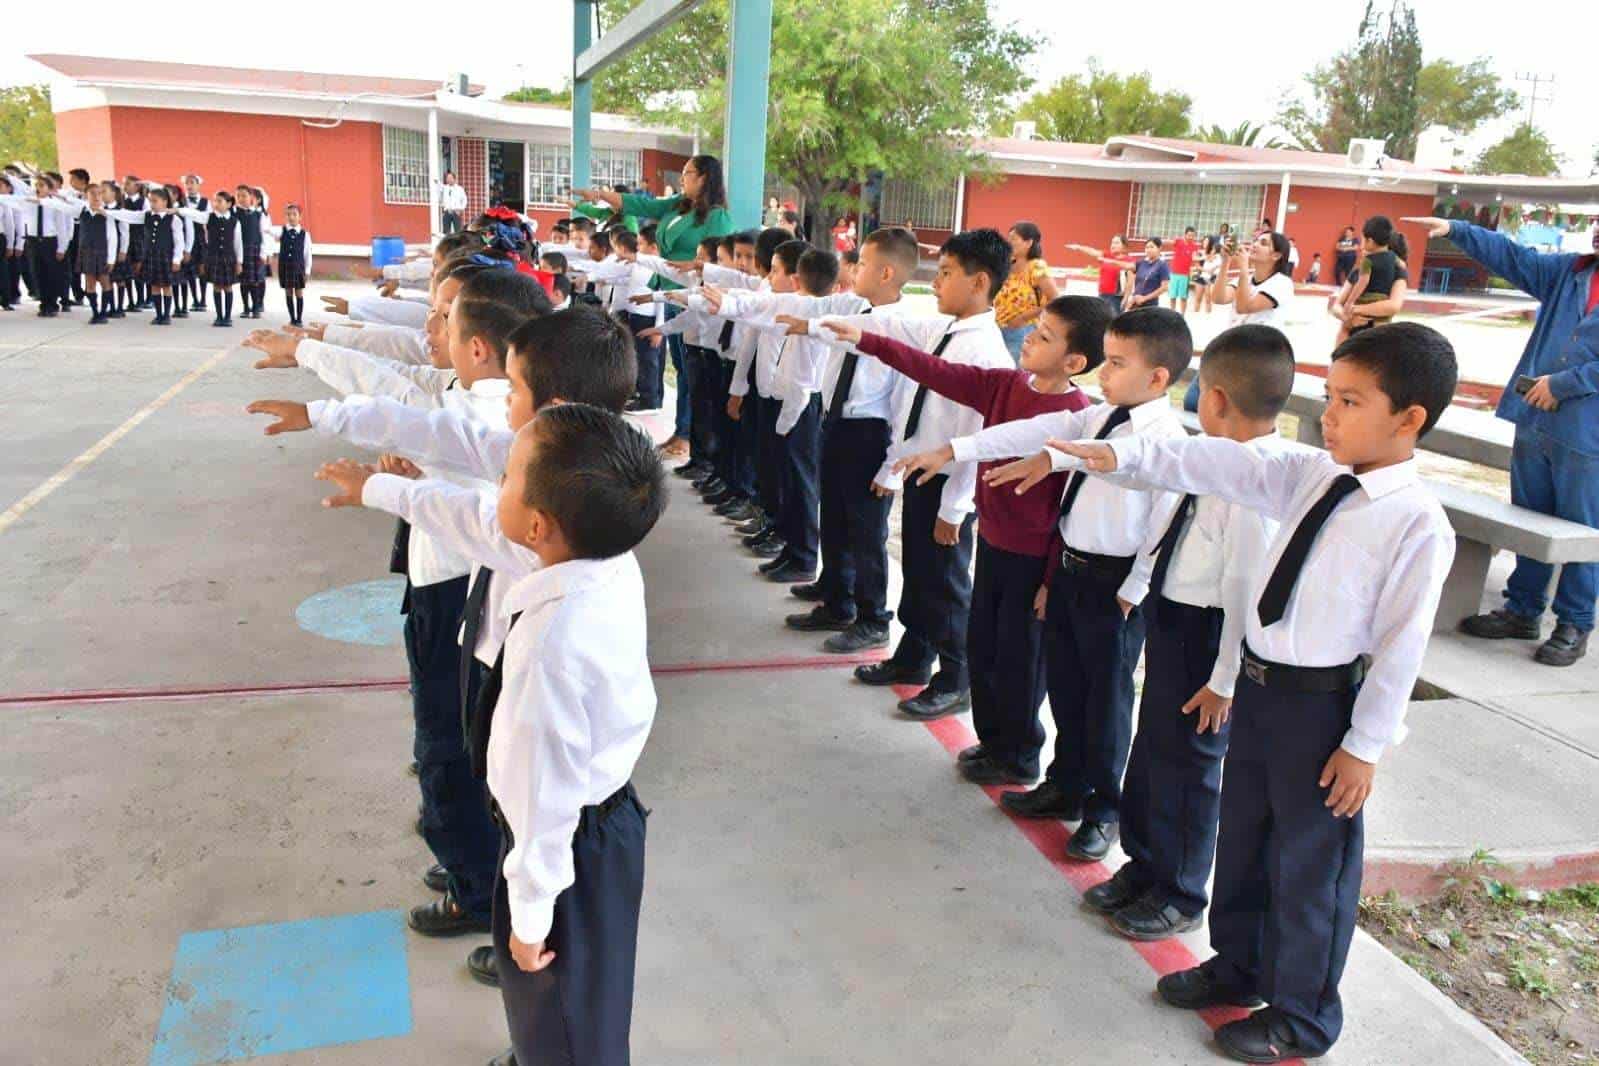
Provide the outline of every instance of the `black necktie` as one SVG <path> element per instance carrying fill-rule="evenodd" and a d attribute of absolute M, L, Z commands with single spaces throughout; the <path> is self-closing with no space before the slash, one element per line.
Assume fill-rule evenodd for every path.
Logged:
<path fill-rule="evenodd" d="M 475 651 L 481 630 L 487 595 L 494 573 L 492 569 L 486 566 L 480 568 L 472 581 L 462 614 L 462 642 L 459 678 L 463 732 L 469 743 L 473 734 L 475 714 L 470 701 L 470 680 L 474 669 Z"/>
<path fill-rule="evenodd" d="M 1186 494 L 1180 502 L 1167 529 L 1157 546 L 1155 562 L 1152 570 L 1149 588 L 1149 596 L 1157 596 L 1161 595 L 1167 573 L 1185 522 L 1196 501 L 1195 494 Z"/>
<path fill-rule="evenodd" d="M 44 234 L 44 227 L 45 209 L 41 201 L 37 209 L 37 223 L 36 234 L 42 237 Z"/>
<path fill-rule="evenodd" d="M 506 641 L 502 645 L 493 666 L 485 676 L 478 694 L 477 705 L 468 725 L 468 749 L 474 774 L 481 779 L 486 778 L 487 752 L 494 712 L 500 696 L 503 685 L 505 646 L 509 639 L 510 630 L 508 627 Z M 522 614 L 512 616 L 510 628 L 514 628 Z"/>
<path fill-rule="evenodd" d="M 852 348 L 844 355 L 826 416 L 826 421 L 835 421 L 842 417 L 844 407 L 851 389 L 859 358 L 859 352 Z M 871 307 L 862 312 L 868 316 L 871 312 Z"/>
<path fill-rule="evenodd" d="M 1300 521 L 1269 579 L 1257 607 L 1259 620 L 1263 626 L 1269 626 L 1281 620 L 1312 545 L 1325 523 L 1340 503 L 1361 485 L 1353 474 L 1342 474 L 1334 480 L 1321 498 Z"/>
<path fill-rule="evenodd" d="M 723 324 L 719 338 L 719 348 L 725 353 L 731 344 L 735 322 L 730 319 Z"/>
<path fill-rule="evenodd" d="M 926 385 L 920 385 L 915 394 L 903 438 L 907 440 L 913 437 L 917 431 L 920 419 L 927 395 L 928 389 Z M 935 358 L 940 358 L 942 354 L 952 339 L 952 333 L 946 331 L 931 354 Z"/>
<path fill-rule="evenodd" d="M 1066 519 L 1087 476 L 1081 469 L 1071 475 L 1061 502 L 1059 516 L 1062 521 Z M 1130 419 L 1131 409 L 1124 406 L 1117 406 L 1111 413 L 1093 439 L 1104 440 L 1118 427 Z"/>

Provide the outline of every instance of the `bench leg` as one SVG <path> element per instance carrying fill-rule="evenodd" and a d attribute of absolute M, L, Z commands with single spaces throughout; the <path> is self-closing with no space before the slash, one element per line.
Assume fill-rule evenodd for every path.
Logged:
<path fill-rule="evenodd" d="M 1479 613 L 1494 548 L 1490 545 L 1457 537 L 1454 561 L 1445 582 L 1433 628 L 1434 633 L 1454 631 L 1461 620 Z"/>

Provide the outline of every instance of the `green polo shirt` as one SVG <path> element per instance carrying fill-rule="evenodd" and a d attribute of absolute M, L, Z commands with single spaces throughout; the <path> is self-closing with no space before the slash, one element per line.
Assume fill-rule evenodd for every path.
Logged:
<path fill-rule="evenodd" d="M 602 225 L 607 225 L 615 213 L 608 205 L 584 203 L 577 205 L 574 209 L 574 213 L 582 215 L 591 219 Z M 639 230 L 639 223 L 636 215 L 630 213 L 622 215 L 622 225 L 632 233 L 637 234 Z"/>
<path fill-rule="evenodd" d="M 624 215 L 657 220 L 657 242 L 662 258 L 674 261 L 690 261 L 694 259 L 700 241 L 708 237 L 721 237 L 733 233 L 736 228 L 726 207 L 715 207 L 708 211 L 703 223 L 698 221 L 693 210 L 679 213 L 678 206 L 683 200 L 682 196 L 658 198 L 640 194 L 627 194 L 622 197 Z M 681 287 L 657 277 L 660 289 Z"/>

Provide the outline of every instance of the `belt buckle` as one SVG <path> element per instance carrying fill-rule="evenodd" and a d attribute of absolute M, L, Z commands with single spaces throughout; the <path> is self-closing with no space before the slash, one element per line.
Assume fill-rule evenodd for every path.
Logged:
<path fill-rule="evenodd" d="M 1266 664 L 1246 655 L 1243 660 L 1243 670 L 1247 678 L 1252 682 L 1262 687 L 1266 687 L 1266 677 L 1268 668 Z"/>

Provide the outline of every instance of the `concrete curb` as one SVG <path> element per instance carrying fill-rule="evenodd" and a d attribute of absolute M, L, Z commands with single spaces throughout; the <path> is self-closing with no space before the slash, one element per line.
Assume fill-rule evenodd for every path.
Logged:
<path fill-rule="evenodd" d="M 1404 898 L 1425 898 L 1439 895 L 1451 878 L 1459 877 L 1470 855 L 1428 855 L 1400 849 L 1367 848 L 1362 883 L 1362 895 L 1380 895 L 1391 891 Z M 1492 865 L 1472 868 L 1472 877 L 1480 873 L 1521 887 L 1548 891 L 1590 882 L 1599 882 L 1599 850 L 1556 849 L 1494 854 Z"/>

